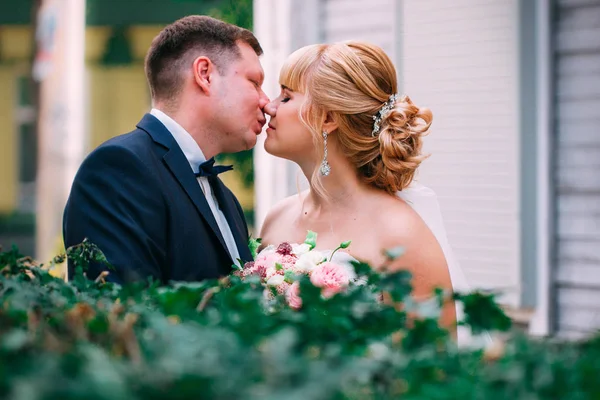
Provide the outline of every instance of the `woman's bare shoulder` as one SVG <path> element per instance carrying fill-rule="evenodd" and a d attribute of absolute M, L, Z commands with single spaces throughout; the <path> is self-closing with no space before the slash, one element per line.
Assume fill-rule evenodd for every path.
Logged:
<path fill-rule="evenodd" d="M 392 240 L 413 240 L 416 235 L 428 234 L 428 228 L 424 222 L 411 206 L 399 198 L 390 196 L 390 198 L 384 199 L 376 206 L 374 211 L 379 229 L 382 234 L 388 237 Z"/>
<path fill-rule="evenodd" d="M 424 273 L 423 267 L 427 270 L 442 268 L 443 269 L 447 268 L 445 258 L 442 250 L 435 236 L 423 220 L 413 208 L 402 200 L 395 197 L 387 206 L 387 210 L 378 216 L 380 227 L 380 237 L 386 248 L 398 247 L 399 246 L 404 248 L 404 255 L 395 264 L 400 267 L 402 266 L 411 270 L 417 269 Z"/>

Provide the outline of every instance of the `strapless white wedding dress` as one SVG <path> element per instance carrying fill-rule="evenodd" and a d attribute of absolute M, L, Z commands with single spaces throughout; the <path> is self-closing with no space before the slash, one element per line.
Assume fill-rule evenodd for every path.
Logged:
<path fill-rule="evenodd" d="M 414 181 L 409 187 L 397 193 L 398 197 L 403 200 L 415 210 L 435 236 L 442 249 L 446 259 L 449 270 L 453 291 L 464 293 L 471 291 L 471 288 L 460 265 L 456 259 L 448 240 L 437 196 L 433 190 Z M 473 336 L 469 327 L 459 326 L 457 330 L 457 345 L 462 348 L 485 348 L 493 342 L 488 332 Z M 354 260 L 348 253 L 338 252 L 334 254 L 333 261 L 346 262 Z M 420 306 L 421 310 L 432 309 L 427 314 L 438 312 L 437 302 L 433 301 L 429 305 L 425 303 Z M 462 321 L 464 316 L 462 303 L 456 301 L 456 313 L 457 321 Z"/>

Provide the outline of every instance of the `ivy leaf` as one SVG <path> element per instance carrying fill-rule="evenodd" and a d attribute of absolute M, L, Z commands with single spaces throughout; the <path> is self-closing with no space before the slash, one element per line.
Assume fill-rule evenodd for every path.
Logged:
<path fill-rule="evenodd" d="M 254 238 L 250 237 L 248 245 L 253 259 L 256 259 L 258 251 L 258 249 L 260 246 L 262 242 L 262 238 Z"/>
<path fill-rule="evenodd" d="M 479 333 L 486 330 L 493 331 L 493 330 L 505 332 L 511 328 L 512 322 L 509 318 L 495 301 L 495 295 L 492 293 L 485 293 L 477 291 L 465 295 L 459 294 L 455 294 L 455 298 L 462 302 L 464 306 L 464 324 L 470 326 L 474 333 Z"/>

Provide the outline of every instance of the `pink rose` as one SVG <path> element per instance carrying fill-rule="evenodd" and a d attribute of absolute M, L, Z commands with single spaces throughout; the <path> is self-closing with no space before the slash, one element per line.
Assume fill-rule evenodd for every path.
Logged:
<path fill-rule="evenodd" d="M 294 265 L 296 264 L 297 258 L 293 255 L 281 255 L 276 253 L 266 256 L 270 259 L 264 264 L 267 265 L 266 270 L 266 278 L 268 279 L 276 274 L 284 275 L 286 270 L 293 270 Z M 282 268 L 278 270 L 276 267 L 276 264 L 280 264 Z"/>
<path fill-rule="evenodd" d="M 286 299 L 289 306 L 294 309 L 300 309 L 302 306 L 302 300 L 300 296 L 300 288 L 299 283 L 300 282 L 296 281 L 289 287 L 286 293 Z"/>
<path fill-rule="evenodd" d="M 271 253 L 266 255 L 258 257 L 254 263 L 254 270 L 260 271 L 262 278 L 269 278 L 269 271 L 274 267 L 276 263 L 280 261 L 281 256 L 276 253 Z"/>
<path fill-rule="evenodd" d="M 242 273 L 243 276 L 246 277 L 252 275 L 256 275 L 260 277 L 261 278 L 265 278 L 266 274 L 266 270 L 263 265 L 259 264 L 257 264 L 253 261 L 251 262 L 247 262 L 244 266 Z"/>
<path fill-rule="evenodd" d="M 322 293 L 325 298 L 330 297 L 339 292 L 349 285 L 351 277 L 348 269 L 338 264 L 335 264 L 331 262 L 326 262 L 316 266 L 316 267 L 312 272 L 310 276 L 311 283 L 316 286 L 322 288 Z"/>
<path fill-rule="evenodd" d="M 283 282 L 277 286 L 276 285 L 277 293 L 280 295 L 285 295 L 290 287 L 291 287 L 291 284 L 288 283 L 284 281 L 285 282 Z"/>

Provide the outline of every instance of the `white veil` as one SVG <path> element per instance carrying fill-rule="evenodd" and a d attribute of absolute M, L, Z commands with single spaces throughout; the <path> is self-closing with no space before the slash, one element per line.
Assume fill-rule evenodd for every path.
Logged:
<path fill-rule="evenodd" d="M 470 291 L 470 287 L 462 269 L 455 257 L 448 240 L 437 196 L 433 190 L 416 182 L 413 181 L 409 187 L 397 193 L 397 196 L 403 200 L 413 208 L 423 220 L 435 236 L 441 247 L 445 256 L 449 270 L 452 285 L 454 292 L 466 292 Z M 488 333 L 482 335 L 472 336 L 469 327 L 459 326 L 457 334 L 458 345 L 461 347 L 485 347 L 491 343 L 491 338 Z M 456 302 L 456 311 L 457 321 L 461 321 L 464 315 L 462 303 Z"/>

